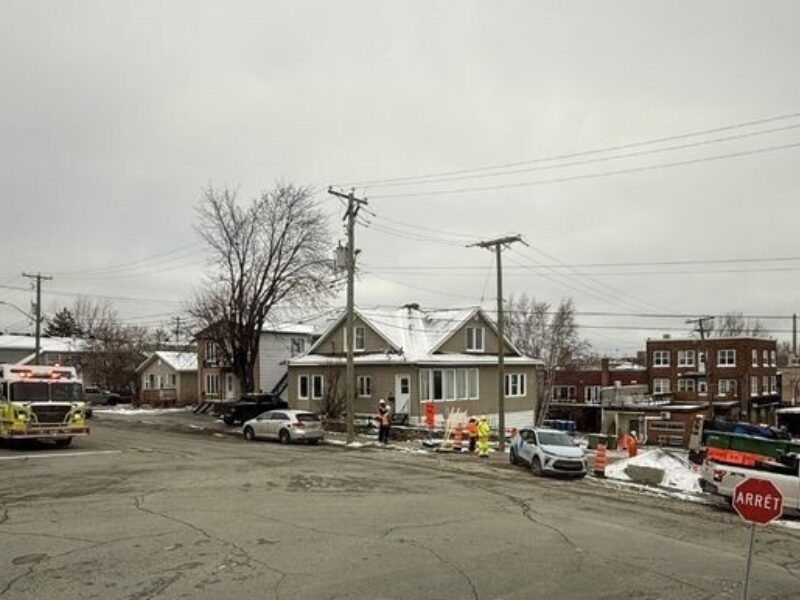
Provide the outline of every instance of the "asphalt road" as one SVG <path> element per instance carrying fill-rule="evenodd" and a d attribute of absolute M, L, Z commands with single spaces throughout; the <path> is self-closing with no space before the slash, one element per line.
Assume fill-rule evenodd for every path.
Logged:
<path fill-rule="evenodd" d="M 384 450 L 249 444 L 235 438 L 154 430 L 145 424 L 96 419 L 92 435 L 68 449 L 0 449 L 3 473 L 0 491 L 0 597 L 18 599 L 234 599 L 243 598 L 322 599 L 326 598 L 407 599 L 706 599 L 740 598 L 748 529 L 735 515 L 709 506 L 612 490 L 595 481 L 565 481 L 533 478 L 526 470 L 467 456 L 424 456 Z M 800 599 L 800 530 L 772 526 L 758 531 L 751 598 Z"/>

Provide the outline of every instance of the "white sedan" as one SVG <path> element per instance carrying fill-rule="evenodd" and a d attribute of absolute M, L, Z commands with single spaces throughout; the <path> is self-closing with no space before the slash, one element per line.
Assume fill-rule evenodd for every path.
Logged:
<path fill-rule="evenodd" d="M 550 474 L 559 474 L 583 477 L 588 473 L 588 465 L 583 450 L 575 444 L 571 437 L 562 431 L 539 428 L 522 428 L 511 442 L 509 457 L 512 464 L 524 463 L 529 465 L 533 473 L 537 475 Z"/>
<path fill-rule="evenodd" d="M 273 410 L 264 413 L 244 423 L 242 431 L 245 440 L 252 441 L 260 438 L 267 439 L 275 439 L 285 444 L 295 441 L 304 441 L 310 444 L 316 444 L 325 437 L 321 421 L 318 416 L 307 411 L 295 410 Z"/>

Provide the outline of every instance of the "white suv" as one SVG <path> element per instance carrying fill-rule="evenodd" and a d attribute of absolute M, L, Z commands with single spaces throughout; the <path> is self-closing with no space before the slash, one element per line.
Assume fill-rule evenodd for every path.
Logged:
<path fill-rule="evenodd" d="M 560 474 L 578 477 L 584 477 L 588 471 L 588 464 L 583 450 L 575 444 L 571 437 L 564 432 L 558 430 L 528 427 L 520 429 L 511 442 L 509 457 L 512 464 L 528 464 L 535 475 L 554 474 Z"/>

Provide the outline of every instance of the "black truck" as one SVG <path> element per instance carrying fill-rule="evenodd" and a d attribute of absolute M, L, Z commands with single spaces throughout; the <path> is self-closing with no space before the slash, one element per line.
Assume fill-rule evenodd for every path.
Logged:
<path fill-rule="evenodd" d="M 221 416 L 224 422 L 228 425 L 234 425 L 238 423 L 243 423 L 265 412 L 272 410 L 288 408 L 288 404 L 277 396 L 270 394 L 249 394 L 244 396 L 240 400 L 230 403 L 226 403 L 221 406 Z"/>

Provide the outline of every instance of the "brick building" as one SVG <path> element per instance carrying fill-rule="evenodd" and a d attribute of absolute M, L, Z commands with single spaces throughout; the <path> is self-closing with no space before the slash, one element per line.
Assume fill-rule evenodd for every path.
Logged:
<path fill-rule="evenodd" d="M 684 403 L 704 406 L 703 412 L 709 417 L 717 416 L 729 419 L 738 419 L 758 423 L 774 423 L 774 411 L 780 405 L 781 393 L 778 382 L 777 345 L 775 340 L 755 337 L 722 337 L 705 340 L 665 338 L 647 341 L 647 369 L 652 397 L 669 399 L 676 404 Z"/>

